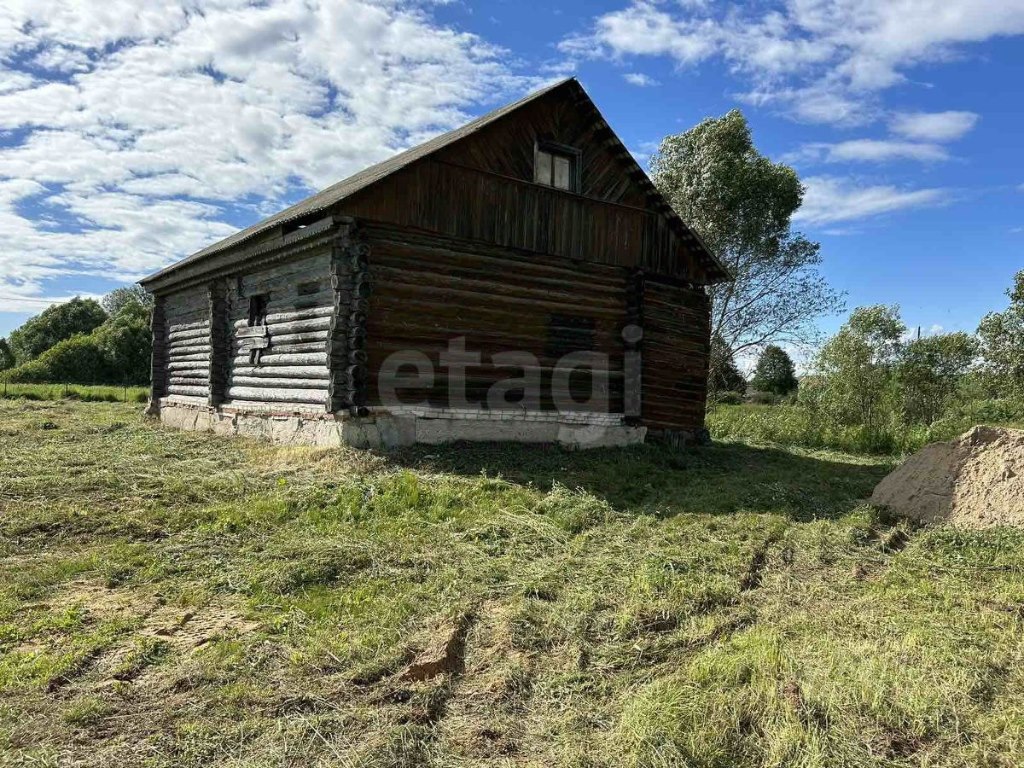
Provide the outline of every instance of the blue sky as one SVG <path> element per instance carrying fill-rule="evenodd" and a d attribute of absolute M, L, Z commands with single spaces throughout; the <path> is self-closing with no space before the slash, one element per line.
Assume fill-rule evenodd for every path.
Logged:
<path fill-rule="evenodd" d="M 823 245 L 825 274 L 853 305 L 899 303 L 908 325 L 971 331 L 985 312 L 1006 305 L 1003 293 L 1024 261 L 1024 169 L 1018 140 L 1023 113 L 1019 72 L 1024 70 L 1024 0 L 789 0 L 728 5 L 694 0 L 587 2 L 424 2 L 192 0 L 150 8 L 128 0 L 8 0 L 0 10 L 0 336 L 52 302 L 77 294 L 96 295 L 146 274 L 361 168 L 556 78 L 576 74 L 629 147 L 643 159 L 664 136 L 736 107 L 744 109 L 762 152 L 795 165 L 809 190 L 797 226 Z M 821 327 L 832 331 L 842 318 L 828 318 Z"/>

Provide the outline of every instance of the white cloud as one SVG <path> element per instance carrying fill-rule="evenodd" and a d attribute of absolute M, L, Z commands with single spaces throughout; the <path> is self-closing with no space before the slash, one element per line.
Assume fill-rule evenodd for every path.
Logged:
<path fill-rule="evenodd" d="M 935 142 L 944 142 L 953 141 L 962 137 L 972 130 L 979 120 L 979 114 L 965 111 L 947 111 L 935 113 L 901 113 L 894 115 L 890 125 L 895 134 L 916 140 Z"/>
<path fill-rule="evenodd" d="M 589 30 L 564 40 L 561 50 L 575 56 L 667 56 L 686 67 L 717 56 L 750 85 L 744 96 L 753 102 L 781 106 L 799 119 L 817 122 L 865 123 L 877 116 L 876 94 L 906 80 L 906 72 L 918 65 L 946 61 L 962 53 L 964 46 L 994 38 L 1024 34 L 1024 0 L 778 0 L 770 4 L 750 1 L 744 4 L 673 5 L 652 0 L 632 0 L 626 7 L 598 16 Z M 941 141 L 934 133 L 914 138 Z"/>
<path fill-rule="evenodd" d="M 947 160 L 949 156 L 945 148 L 937 144 L 889 140 L 858 139 L 835 143 L 812 143 L 803 145 L 797 152 L 784 156 L 783 160 L 787 162 L 817 162 L 832 163 L 855 162 L 870 162 L 879 163 L 900 160 L 909 160 L 923 162 L 934 162 Z"/>
<path fill-rule="evenodd" d="M 659 81 L 643 73 L 627 73 L 623 75 L 623 79 L 628 83 L 640 87 L 651 87 L 660 85 Z"/>
<path fill-rule="evenodd" d="M 0 293 L 0 313 L 23 313 L 38 314 L 50 306 L 67 302 L 76 297 L 85 299 L 89 298 L 99 301 L 103 294 L 80 293 L 62 296 L 41 296 L 20 294 L 8 287 L 4 289 L 6 293 Z"/>
<path fill-rule="evenodd" d="M 439 25 L 430 14 L 431 0 L 264 0 L 180 0 L 176 3 L 140 5 L 132 0 L 6 0 L 0 11 L 0 292 L 21 301 L 48 296 L 47 280 L 92 274 L 138 277 L 238 229 L 232 221 L 251 219 L 467 119 L 469 111 L 533 84 L 510 73 L 507 54 L 479 37 Z"/>
<path fill-rule="evenodd" d="M 903 189 L 890 185 L 862 185 L 849 179 L 826 176 L 817 176 L 804 179 L 806 190 L 803 204 L 794 217 L 794 221 L 805 224 L 818 226 L 864 219 L 898 211 L 940 205 L 948 201 L 950 197 L 948 190 L 939 188 L 917 189 Z"/>

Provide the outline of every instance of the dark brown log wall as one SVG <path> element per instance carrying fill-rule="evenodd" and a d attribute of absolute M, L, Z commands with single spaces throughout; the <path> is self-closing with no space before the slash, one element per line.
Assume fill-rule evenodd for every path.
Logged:
<path fill-rule="evenodd" d="M 168 377 L 168 348 L 166 310 L 166 296 L 155 296 L 151 318 L 152 347 L 151 362 L 151 401 L 156 402 L 167 395 Z"/>
<path fill-rule="evenodd" d="M 204 403 L 209 395 L 210 345 L 210 297 L 206 286 L 199 286 L 167 295 L 164 300 L 164 316 L 166 332 L 166 354 L 167 364 L 166 391 L 169 396 L 201 399 Z"/>
<path fill-rule="evenodd" d="M 551 94 L 516 112 L 514 117 L 496 122 L 439 153 L 439 159 L 527 182 L 534 182 L 534 151 L 537 141 L 548 141 L 577 148 L 580 152 L 580 192 L 583 196 L 639 208 L 649 207 L 648 196 L 630 179 L 629 172 L 636 167 L 612 151 L 620 146 L 610 130 L 583 100 L 577 101 L 558 94 Z"/>
<path fill-rule="evenodd" d="M 664 216 L 647 209 L 594 199 L 455 164 L 428 159 L 399 172 L 342 204 L 338 213 L 429 231 L 457 238 L 611 266 L 634 267 L 701 283 L 707 277 L 704 269 Z"/>
<path fill-rule="evenodd" d="M 313 255 L 285 262 L 229 280 L 228 295 L 231 360 L 226 397 L 233 406 L 259 405 L 300 406 L 304 409 L 326 410 L 329 382 L 327 343 L 335 305 L 335 296 L 330 277 L 331 250 L 325 249 Z M 266 308 L 266 348 L 258 350 L 249 323 L 250 302 L 255 297 L 263 297 Z"/>
<path fill-rule="evenodd" d="M 598 381 L 606 376 L 608 382 L 607 409 L 618 414 L 623 408 L 622 373 L 626 273 L 619 268 L 552 258 L 541 259 L 503 249 L 447 240 L 421 233 L 369 224 L 364 228 L 371 248 L 370 272 L 374 288 L 368 317 L 369 391 L 371 404 L 380 404 L 380 386 L 390 387 L 396 380 L 381 376 L 382 365 L 392 353 L 413 350 L 425 353 L 439 374 L 434 387 L 398 388 L 402 402 L 447 406 L 451 404 L 440 356 L 453 338 L 464 337 L 467 351 L 482 353 L 482 365 L 468 369 L 466 394 L 470 403 L 483 403 L 494 382 L 524 375 L 521 369 L 497 366 L 490 362 L 495 353 L 525 351 L 538 357 L 543 396 L 538 406 L 551 411 L 552 369 L 562 355 L 574 350 L 590 350 L 607 356 Z M 594 378 L 583 369 L 570 379 L 570 394 L 578 401 L 585 400 Z"/>
<path fill-rule="evenodd" d="M 708 300 L 702 289 L 691 288 L 683 284 L 649 275 L 644 279 L 643 298 L 642 395 L 643 423 L 654 432 L 694 432 L 704 428 L 707 380 L 710 344 L 710 320 Z"/>

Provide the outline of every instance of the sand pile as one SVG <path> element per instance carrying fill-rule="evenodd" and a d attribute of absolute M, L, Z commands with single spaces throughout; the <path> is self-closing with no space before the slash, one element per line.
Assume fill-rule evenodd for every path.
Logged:
<path fill-rule="evenodd" d="M 886 477 L 874 490 L 870 503 L 891 509 L 895 513 L 924 523 L 947 521 L 966 527 L 982 527 L 1000 525 L 1024 526 L 1024 431 L 987 427 L 976 427 L 956 440 L 927 446 Z"/>

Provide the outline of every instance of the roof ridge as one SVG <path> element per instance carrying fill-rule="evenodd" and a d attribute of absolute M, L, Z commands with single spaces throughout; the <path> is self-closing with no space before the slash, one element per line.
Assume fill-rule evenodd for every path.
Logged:
<path fill-rule="evenodd" d="M 459 140 L 479 131 L 493 122 L 562 87 L 574 83 L 582 89 L 577 78 L 571 76 L 532 92 L 515 101 L 497 108 L 468 122 L 365 168 L 295 203 L 288 207 L 204 248 L 141 280 L 143 285 L 165 276 L 181 267 L 240 244 L 272 228 L 327 209 L 355 193 L 409 165 L 440 150 Z"/>
<path fill-rule="evenodd" d="M 200 250 L 185 258 L 141 280 L 143 286 L 166 276 L 180 268 L 241 244 L 276 227 L 328 210 L 347 198 L 389 176 L 487 127 L 496 121 L 561 88 L 572 85 L 578 89 L 577 99 L 584 98 L 596 116 L 619 145 L 632 169 L 630 176 L 638 171 L 649 197 L 653 197 L 659 208 L 672 224 L 682 228 L 684 238 L 692 241 L 725 276 L 731 277 L 730 272 L 707 247 L 698 234 L 682 220 L 608 124 L 597 106 L 574 75 L 550 84 L 453 129 L 365 168 L 336 183 L 325 188 L 284 209 Z"/>

